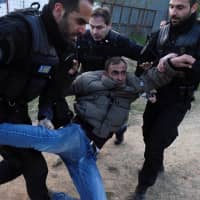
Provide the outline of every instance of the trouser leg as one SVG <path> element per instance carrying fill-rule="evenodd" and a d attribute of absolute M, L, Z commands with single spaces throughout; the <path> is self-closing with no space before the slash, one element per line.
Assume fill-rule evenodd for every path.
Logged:
<path fill-rule="evenodd" d="M 16 178 L 22 174 L 22 169 L 20 160 L 18 158 L 14 152 L 8 151 L 6 151 L 5 147 L 0 147 L 0 154 L 2 155 L 3 159 L 0 163 L 0 184 L 3 184 L 15 179 Z"/>
<path fill-rule="evenodd" d="M 178 134 L 178 129 L 177 129 L 179 125 L 183 119 L 187 110 L 188 109 L 181 105 L 172 105 L 174 106 L 164 108 L 155 116 L 152 127 L 151 128 L 150 133 L 146 134 L 146 132 L 144 136 L 146 135 L 145 142 L 145 160 L 142 168 L 139 174 L 139 185 L 144 185 L 148 187 L 154 184 L 158 175 L 158 173 L 162 165 L 163 161 L 163 157 L 164 149 L 171 145 L 173 141 L 174 141 Z"/>
<path fill-rule="evenodd" d="M 87 200 L 104 200 L 106 199 L 102 181 L 95 163 L 92 159 L 86 159 L 91 149 L 90 142 L 88 138 L 86 137 L 84 132 L 79 125 L 73 123 L 65 127 L 57 130 L 50 130 L 39 126 L 37 127 L 25 125 L 18 125 L 4 124 L 0 125 L 0 143 L 10 145 L 15 145 L 19 147 L 31 147 L 43 151 L 60 154 L 67 166 L 70 163 L 77 163 L 78 169 L 74 166 L 75 171 L 74 175 L 78 174 L 77 175 L 77 180 L 72 177 L 76 185 L 78 191 L 80 191 L 81 200 L 85 200 L 82 191 L 86 191 L 89 196 Z M 95 185 L 90 185 L 92 189 L 93 193 L 89 194 L 88 190 L 88 186 L 89 182 Z M 85 173 L 81 173 L 85 171 Z M 82 175 L 86 174 L 86 176 Z M 81 185 L 77 184 L 80 183 Z"/>
<path fill-rule="evenodd" d="M 106 200 L 105 190 L 103 184 L 103 182 L 94 158 L 91 156 L 87 156 L 79 161 L 78 163 L 67 163 L 67 167 L 69 171 L 71 177 L 79 193 L 80 197 L 81 200 Z"/>
<path fill-rule="evenodd" d="M 46 179 L 48 171 L 48 169 L 45 161 L 41 153 L 37 151 L 30 149 L 24 149 L 5 146 L 6 147 L 2 147 L 3 150 L 1 152 L 4 159 L 4 160 L 1 161 L 0 166 L 0 184 L 2 184 L 12 180 L 16 178 L 21 175 L 23 175 L 25 179 L 28 194 L 31 200 L 49 200 L 48 192 L 46 184 Z"/>
<path fill-rule="evenodd" d="M 90 140 L 86 137 L 84 133 L 82 132 L 83 133 L 79 133 L 79 139 L 76 141 L 80 141 L 74 143 L 74 149 L 72 146 L 72 150 L 68 150 L 60 154 L 59 154 L 68 168 L 70 175 L 75 185 L 78 192 L 79 192 L 80 198 L 82 200 L 107 200 L 104 187 L 102 179 L 98 168 L 96 164 L 96 153 L 93 147 L 90 143 Z M 75 139 L 74 137 L 73 142 Z"/>
<path fill-rule="evenodd" d="M 32 149 L 23 149 L 24 152 L 22 153 L 23 171 L 23 175 L 26 183 L 27 191 L 28 194 L 31 200 L 49 200 L 48 190 L 46 184 L 46 182 L 48 171 L 47 165 L 45 160 L 41 152 L 36 151 Z"/>
<path fill-rule="evenodd" d="M 129 125 L 125 124 L 121 126 L 121 128 L 117 131 L 115 133 L 116 138 L 114 142 L 115 145 L 118 145 L 122 143 L 124 139 L 124 135 L 127 129 L 127 126 Z"/>
<path fill-rule="evenodd" d="M 143 122 L 142 131 L 144 143 L 146 144 L 149 138 L 151 138 L 152 132 L 153 127 L 154 129 L 154 124 L 155 124 L 157 119 L 159 115 L 160 108 L 154 103 L 152 103 L 148 101 L 147 106 L 146 104 L 145 110 L 143 114 Z"/>

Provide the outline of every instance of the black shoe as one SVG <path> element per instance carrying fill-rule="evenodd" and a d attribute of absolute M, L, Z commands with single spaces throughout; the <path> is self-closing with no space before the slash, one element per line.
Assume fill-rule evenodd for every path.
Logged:
<path fill-rule="evenodd" d="M 63 192 L 54 192 L 50 190 L 49 189 L 50 200 L 79 200 L 76 198 L 74 198 Z"/>
<path fill-rule="evenodd" d="M 122 135 L 116 135 L 116 138 L 114 142 L 115 145 L 119 145 L 123 142 L 124 138 L 124 137 L 123 133 Z"/>
<path fill-rule="evenodd" d="M 165 171 L 164 165 L 162 165 L 159 170 L 158 173 L 159 174 L 163 174 Z"/>
<path fill-rule="evenodd" d="M 127 129 L 127 126 L 129 125 L 124 125 L 115 133 L 116 137 L 116 140 L 115 138 L 114 144 L 117 145 L 121 144 L 124 140 L 124 134 Z"/>
<path fill-rule="evenodd" d="M 146 200 L 145 193 L 141 193 L 135 192 L 132 200 Z"/>
<path fill-rule="evenodd" d="M 135 192 L 133 196 L 133 200 L 145 200 L 146 198 L 146 192 L 148 188 L 149 187 L 143 186 L 139 186 L 139 184 L 136 188 Z"/>

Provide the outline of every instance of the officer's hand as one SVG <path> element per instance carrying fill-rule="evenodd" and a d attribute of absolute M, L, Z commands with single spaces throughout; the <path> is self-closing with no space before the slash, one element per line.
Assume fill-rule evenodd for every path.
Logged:
<path fill-rule="evenodd" d="M 179 68 L 179 67 L 182 68 L 180 67 L 192 68 L 192 66 L 196 60 L 195 58 L 190 55 L 186 54 L 183 54 L 183 55 L 172 58 L 170 58 L 170 61 L 173 66 Z"/>
<path fill-rule="evenodd" d="M 162 20 L 160 23 L 160 28 L 164 27 L 167 23 L 167 21 L 166 20 Z"/>
<path fill-rule="evenodd" d="M 51 120 L 50 120 L 46 118 L 43 119 L 38 122 L 38 125 L 43 126 L 49 129 L 54 129 L 54 125 L 52 124 Z"/>
<path fill-rule="evenodd" d="M 152 102 L 150 103 L 155 103 L 157 100 L 156 93 L 158 92 L 155 90 L 150 91 L 147 95 L 148 101 Z"/>
<path fill-rule="evenodd" d="M 139 63 L 139 67 L 145 70 L 149 69 L 152 65 L 154 63 L 152 62 L 144 62 L 140 64 Z"/>
<path fill-rule="evenodd" d="M 152 103 L 156 103 L 157 99 L 156 95 L 152 95 L 152 96 L 148 98 L 148 102 L 149 101 Z"/>
<path fill-rule="evenodd" d="M 74 75 L 78 72 L 79 64 L 80 66 L 79 62 L 75 59 L 73 59 L 73 66 L 68 70 L 68 74 L 70 75 Z"/>
<path fill-rule="evenodd" d="M 166 63 L 168 59 L 172 58 L 177 57 L 177 54 L 173 53 L 170 53 L 160 59 L 158 64 L 157 67 L 158 71 L 163 72 L 165 71 L 165 63 Z"/>

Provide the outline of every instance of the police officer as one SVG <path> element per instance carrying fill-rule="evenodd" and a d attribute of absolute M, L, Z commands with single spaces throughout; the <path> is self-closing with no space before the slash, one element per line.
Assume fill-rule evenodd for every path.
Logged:
<path fill-rule="evenodd" d="M 85 32 L 86 33 L 79 38 L 77 43 L 78 53 L 78 58 L 82 65 L 82 72 L 98 70 L 104 69 L 105 61 L 109 58 L 113 56 L 124 56 L 138 61 L 142 47 L 133 41 L 132 41 L 111 29 L 111 15 L 109 10 L 106 6 L 102 8 L 100 7 L 93 10 L 91 17 L 89 21 L 90 29 Z M 116 133 L 116 137 L 115 144 L 121 144 L 123 140 L 123 133 L 126 131 L 127 125 L 123 125 Z"/>
<path fill-rule="evenodd" d="M 58 75 L 63 74 L 62 81 L 66 80 L 68 83 L 68 70 L 63 63 L 67 48 L 75 36 L 84 32 L 84 26 L 88 21 L 91 11 L 93 0 L 50 0 L 48 4 L 42 10 L 41 15 L 34 10 L 30 9 L 25 11 L 15 12 L 0 18 L 0 122 L 19 123 L 32 124 L 28 112 L 27 103 L 39 95 L 44 95 L 40 103 L 45 105 L 45 96 L 55 98 L 59 93 L 58 87 L 62 83 L 58 81 Z M 5 146 L 0 146 L 0 153 L 4 159 L 0 163 L 0 184 L 10 181 L 21 175 L 25 178 L 28 194 L 32 200 L 44 200 L 49 199 L 48 191 L 46 185 L 46 179 L 48 171 L 45 160 L 41 153 L 32 149 L 21 149 Z M 39 119 L 42 120 L 51 116 L 47 111 L 43 116 L 39 115 Z"/>
<path fill-rule="evenodd" d="M 196 14 L 198 5 L 196 0 L 169 0 L 169 12 L 170 22 L 164 26 L 157 32 L 152 35 L 143 50 L 141 58 L 145 61 L 152 61 L 156 62 L 161 57 L 171 52 L 177 53 L 179 55 L 183 58 L 185 55 L 189 55 L 191 59 L 190 63 L 185 62 L 186 69 L 181 69 L 184 71 L 185 75 L 178 78 L 174 78 L 171 83 L 159 89 L 158 90 L 156 95 L 157 101 L 154 103 L 149 102 L 147 103 L 143 117 L 143 133 L 145 148 L 144 156 L 145 160 L 142 168 L 139 173 L 138 184 L 133 199 L 136 200 L 144 200 L 147 189 L 154 184 L 159 173 L 164 170 L 163 162 L 164 152 L 167 147 L 171 145 L 178 135 L 178 127 L 183 119 L 188 109 L 190 109 L 192 98 L 193 100 L 193 94 L 200 80 L 200 72 L 199 68 L 200 56 L 200 26 L 196 19 Z M 176 64 L 176 60 L 169 59 L 169 62 L 172 67 Z"/>

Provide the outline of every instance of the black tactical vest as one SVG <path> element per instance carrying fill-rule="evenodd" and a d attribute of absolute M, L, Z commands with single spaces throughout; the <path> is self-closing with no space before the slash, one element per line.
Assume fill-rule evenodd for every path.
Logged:
<path fill-rule="evenodd" d="M 161 57 L 169 53 L 173 52 L 179 54 L 177 55 L 187 54 L 191 55 L 196 58 L 197 58 L 200 56 L 200 52 L 197 51 L 200 39 L 200 24 L 195 23 L 189 31 L 186 31 L 173 40 L 169 39 L 170 29 L 170 24 L 167 25 L 160 29 L 157 42 L 157 50 L 160 55 L 159 57 Z"/>
<path fill-rule="evenodd" d="M 0 77 L 0 81 L 1 85 L 0 90 L 0 96 L 6 99 L 27 102 L 31 100 L 39 95 L 49 79 L 50 79 L 55 66 L 59 61 L 55 48 L 49 44 L 46 31 L 43 23 L 39 15 L 31 13 L 23 13 L 17 12 L 15 13 L 11 13 L 11 17 L 17 17 L 24 21 L 32 34 L 32 47 L 29 56 L 21 61 L 11 62 L 12 66 L 8 66 L 4 69 L 0 69 L 1 76 Z M 14 63 L 16 66 L 12 67 Z"/>
<path fill-rule="evenodd" d="M 169 53 L 177 53 L 178 55 L 187 54 L 188 54 L 198 59 L 200 58 L 199 46 L 200 42 L 200 24 L 196 23 L 194 23 L 194 24 L 190 29 L 186 30 L 181 34 L 178 34 L 177 37 L 171 37 L 170 34 L 170 24 L 167 25 L 162 28 L 161 29 L 158 36 L 157 43 L 157 51 L 159 55 L 159 57 L 161 57 Z M 184 78 L 182 77 L 173 79 L 171 83 L 165 86 L 158 90 L 157 96 L 164 101 L 170 101 L 170 99 L 191 99 L 192 96 L 198 85 L 198 82 L 194 80 L 192 71 L 186 68 L 183 68 L 179 70 L 186 71 Z"/>

